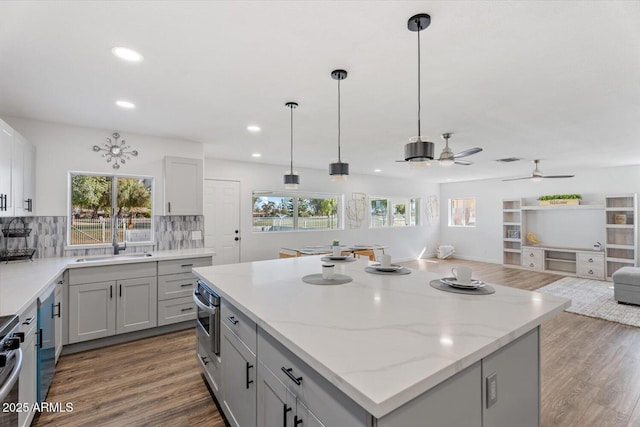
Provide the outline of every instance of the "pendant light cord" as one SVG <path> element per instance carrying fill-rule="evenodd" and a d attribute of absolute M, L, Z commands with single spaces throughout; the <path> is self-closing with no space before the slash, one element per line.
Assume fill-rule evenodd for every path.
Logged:
<path fill-rule="evenodd" d="M 341 105 L 340 98 L 341 100 L 340 93 L 340 79 L 341 81 L 340 77 L 338 80 L 338 163 L 341 163 L 341 144 L 340 146 L 341 138 L 341 116 L 340 105 Z"/>
<path fill-rule="evenodd" d="M 293 111 L 294 107 L 292 104 L 290 107 L 291 112 L 290 129 L 291 140 L 290 145 L 290 175 L 294 175 L 293 162 Z"/>
<path fill-rule="evenodd" d="M 417 24 L 419 28 L 417 32 L 418 44 L 417 43 L 418 49 L 418 139 L 421 140 L 421 82 L 421 63 L 420 50 L 421 52 L 420 45 L 420 34 L 421 26 L 418 20 Z"/>

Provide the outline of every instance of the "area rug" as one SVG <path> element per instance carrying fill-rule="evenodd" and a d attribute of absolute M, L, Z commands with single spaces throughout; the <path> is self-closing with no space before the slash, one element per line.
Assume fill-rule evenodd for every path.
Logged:
<path fill-rule="evenodd" d="M 545 293 L 568 298 L 572 300 L 572 305 L 564 311 L 591 317 L 599 318 L 632 326 L 640 327 L 640 306 L 622 304 L 618 304 L 614 299 L 614 291 L 612 282 L 599 281 L 572 277 L 566 277 L 557 281 L 538 289 L 537 292 Z"/>

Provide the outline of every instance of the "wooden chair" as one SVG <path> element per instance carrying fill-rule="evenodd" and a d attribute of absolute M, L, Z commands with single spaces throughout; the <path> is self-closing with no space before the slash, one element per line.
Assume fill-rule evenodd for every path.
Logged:
<path fill-rule="evenodd" d="M 368 257 L 371 261 L 375 261 L 376 259 L 375 258 L 374 251 L 370 249 L 365 249 L 367 250 L 357 250 L 353 251 L 355 257 Z"/>
<path fill-rule="evenodd" d="M 279 258 L 294 258 L 298 256 L 295 254 L 285 252 L 281 251 L 279 253 Z"/>

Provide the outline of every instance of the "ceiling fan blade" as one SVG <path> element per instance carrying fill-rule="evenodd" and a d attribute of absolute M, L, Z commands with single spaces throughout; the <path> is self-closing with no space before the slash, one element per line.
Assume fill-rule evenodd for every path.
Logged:
<path fill-rule="evenodd" d="M 512 181 L 519 180 L 530 179 L 533 177 L 520 177 L 518 178 L 514 178 L 504 179 L 501 181 Z"/>
<path fill-rule="evenodd" d="M 575 176 L 576 175 L 553 175 L 549 176 L 544 176 L 543 178 L 547 179 L 548 178 L 571 178 Z"/>
<path fill-rule="evenodd" d="M 473 162 L 462 160 L 457 160 L 458 159 L 454 160 L 454 162 L 455 164 L 460 165 L 468 166 L 473 164 Z"/>
<path fill-rule="evenodd" d="M 397 160 L 394 162 L 408 162 L 405 160 Z"/>
<path fill-rule="evenodd" d="M 466 157 L 477 153 L 483 151 L 483 149 L 478 147 L 474 147 L 463 151 L 456 154 L 454 156 L 455 159 L 463 157 Z"/>

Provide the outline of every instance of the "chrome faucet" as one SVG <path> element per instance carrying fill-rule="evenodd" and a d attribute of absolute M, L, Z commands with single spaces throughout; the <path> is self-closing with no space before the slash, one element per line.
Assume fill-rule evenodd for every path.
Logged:
<path fill-rule="evenodd" d="M 117 240 L 118 224 L 118 216 L 115 212 L 115 210 L 114 209 L 113 220 L 112 242 L 113 248 L 113 253 L 114 255 L 118 255 L 120 251 L 125 251 L 126 249 L 126 239 L 124 243 L 125 243 L 124 247 L 120 247 L 120 246 Z"/>

